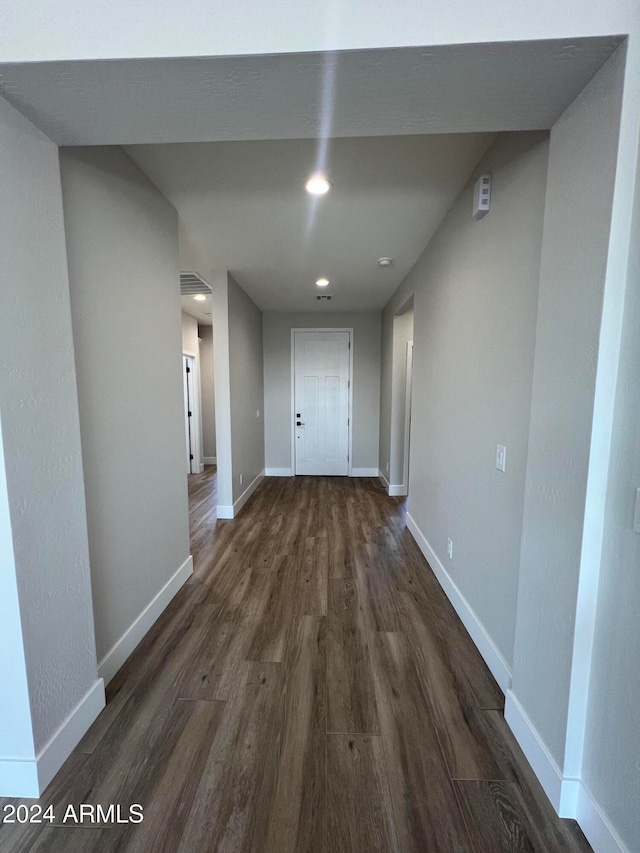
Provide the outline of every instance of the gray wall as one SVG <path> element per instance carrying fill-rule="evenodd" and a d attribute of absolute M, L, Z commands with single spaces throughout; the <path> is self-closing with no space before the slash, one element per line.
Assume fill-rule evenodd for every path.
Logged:
<path fill-rule="evenodd" d="M 202 411 L 203 457 L 211 459 L 216 457 L 215 414 L 214 370 L 213 359 L 213 331 L 212 326 L 199 326 L 200 346 L 200 367 Z"/>
<path fill-rule="evenodd" d="M 265 463 L 264 438 L 264 401 L 262 313 L 232 277 L 228 274 L 228 332 L 231 436 L 232 448 L 233 502 L 237 500 L 258 475 L 264 473 Z M 240 474 L 243 474 L 243 484 L 240 483 Z"/>
<path fill-rule="evenodd" d="M 120 148 L 65 149 L 61 154 L 63 190 L 83 450 L 97 648 L 100 661 L 189 556 L 187 489 L 185 471 L 177 215 L 173 208 Z"/>
<path fill-rule="evenodd" d="M 534 370 L 513 676 L 513 693 L 559 767 L 564 767 L 579 580 L 589 466 L 594 397 L 618 140 L 623 53 L 618 53 L 608 61 L 556 123 L 551 132 Z"/>
<path fill-rule="evenodd" d="M 218 514 L 223 511 L 227 517 L 231 517 L 234 500 L 233 493 L 230 371 L 229 354 L 229 277 L 226 271 L 216 273 L 211 271 L 206 274 L 212 289 L 214 367 L 214 376 L 216 399 L 216 441 Z M 182 268 L 202 269 L 201 265 L 195 263 L 186 265 Z"/>
<path fill-rule="evenodd" d="M 382 313 L 386 365 L 391 363 L 393 317 L 414 293 L 414 360 L 409 502 L 410 514 L 508 664 L 512 660 L 534 348 L 536 312 L 549 134 L 537 132 L 500 135 L 481 161 L 470 180 L 407 279 Z M 491 212 L 481 221 L 472 221 L 473 183 L 478 174 L 489 171 L 493 175 Z M 498 443 L 508 446 L 506 474 L 495 470 L 495 452 Z M 453 539 L 453 561 L 446 557 L 446 538 Z M 390 405 L 390 389 L 385 387 L 382 398 Z"/>
<path fill-rule="evenodd" d="M 27 793 L 19 788 L 22 771 L 35 781 L 35 766 L 18 761 L 33 759 L 97 682 L 80 434 L 58 153 L 57 146 L 0 97 L 0 254 L 2 261 L 0 328 L 0 411 L 3 451 L 0 461 L 0 585 L 0 794 Z M 2 759 L 19 759 L 13 764 Z"/>
<path fill-rule="evenodd" d="M 267 468 L 291 469 L 291 328 L 353 328 L 353 425 L 352 429 L 353 467 L 378 469 L 378 455 L 380 368 L 380 314 L 376 313 L 338 314 L 307 313 L 301 314 L 276 314 L 268 313 L 264 314 L 265 440 Z"/>
<path fill-rule="evenodd" d="M 181 312 L 182 345 L 183 351 L 188 353 L 195 354 L 197 362 L 199 359 L 198 323 L 196 319 L 185 312 Z"/>
<path fill-rule="evenodd" d="M 386 476 L 390 485 L 405 486 L 404 479 L 405 421 L 406 407 L 407 353 L 407 343 L 413 340 L 414 326 L 414 313 L 412 306 L 394 319 L 393 326 L 391 411 L 390 426 L 390 446 L 386 461 L 388 468 Z"/>

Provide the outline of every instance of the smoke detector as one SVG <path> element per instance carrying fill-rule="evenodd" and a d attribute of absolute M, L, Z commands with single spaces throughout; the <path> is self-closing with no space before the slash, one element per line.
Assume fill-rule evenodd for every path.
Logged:
<path fill-rule="evenodd" d="M 382 267 L 386 267 L 391 266 L 393 262 L 391 258 L 387 257 L 380 257 L 377 262 L 378 266 Z"/>

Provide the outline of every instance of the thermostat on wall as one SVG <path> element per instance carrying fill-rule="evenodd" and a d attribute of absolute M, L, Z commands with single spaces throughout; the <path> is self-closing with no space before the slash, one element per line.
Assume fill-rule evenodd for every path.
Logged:
<path fill-rule="evenodd" d="M 487 173 L 480 176 L 475 183 L 473 201 L 473 219 L 478 220 L 485 216 L 490 209 L 491 189 L 491 174 Z"/>

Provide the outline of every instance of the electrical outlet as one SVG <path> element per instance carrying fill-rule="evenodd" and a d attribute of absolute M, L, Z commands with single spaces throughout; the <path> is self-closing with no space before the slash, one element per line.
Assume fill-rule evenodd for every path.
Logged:
<path fill-rule="evenodd" d="M 506 472 L 506 447 L 501 445 L 497 445 L 496 450 L 496 469 L 502 472 Z"/>
<path fill-rule="evenodd" d="M 388 474 L 389 472 L 390 464 L 388 460 L 386 463 L 386 473 Z"/>
<path fill-rule="evenodd" d="M 640 534 L 640 487 L 636 491 L 635 509 L 634 520 L 634 525 L 633 529 L 635 533 Z"/>
<path fill-rule="evenodd" d="M 256 416 L 258 420 L 260 417 L 260 410 L 258 410 L 260 409 L 256 410 Z"/>
<path fill-rule="evenodd" d="M 243 483 L 243 473 L 240 473 L 239 478 L 240 485 L 244 484 Z"/>
<path fill-rule="evenodd" d="M 449 537 L 447 540 L 447 555 L 449 559 L 452 559 L 453 549 L 453 543 L 452 541 Z"/>

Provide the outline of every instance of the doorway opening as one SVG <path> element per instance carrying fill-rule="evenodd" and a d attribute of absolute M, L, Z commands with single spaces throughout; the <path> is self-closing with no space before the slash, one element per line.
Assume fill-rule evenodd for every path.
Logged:
<path fill-rule="evenodd" d="M 346 476 L 351 474 L 352 414 L 352 347 L 353 329 L 292 329 L 292 454 L 295 475 Z"/>
<path fill-rule="evenodd" d="M 195 354 L 183 353 L 183 387 L 187 474 L 193 474 L 200 473 L 200 447 L 198 426 L 200 405 L 198 389 L 197 363 Z"/>
<path fill-rule="evenodd" d="M 394 317 L 393 326 L 391 429 L 389 468 L 389 495 L 407 496 L 409 492 L 411 416 L 412 394 L 414 316 L 413 295 Z"/>

